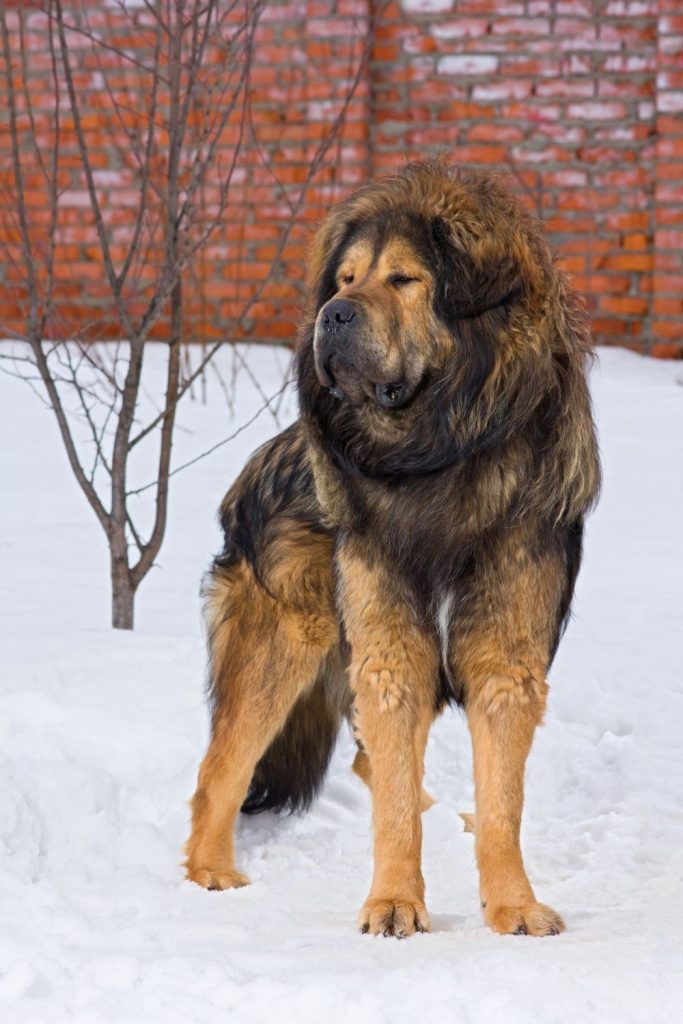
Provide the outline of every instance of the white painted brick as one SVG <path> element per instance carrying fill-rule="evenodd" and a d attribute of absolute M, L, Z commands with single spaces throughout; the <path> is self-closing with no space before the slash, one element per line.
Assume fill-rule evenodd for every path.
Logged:
<path fill-rule="evenodd" d="M 663 92 L 657 95 L 657 109 L 661 112 L 673 112 L 671 113 L 683 112 L 683 92 Z"/>
<path fill-rule="evenodd" d="M 495 72 L 499 65 L 499 59 L 492 55 L 473 55 L 451 55 L 445 56 L 438 61 L 437 71 L 442 74 L 461 75 L 483 75 Z"/>
<path fill-rule="evenodd" d="M 402 0 L 402 7 L 408 13 L 440 13 L 450 11 L 453 6 L 453 0 Z"/>

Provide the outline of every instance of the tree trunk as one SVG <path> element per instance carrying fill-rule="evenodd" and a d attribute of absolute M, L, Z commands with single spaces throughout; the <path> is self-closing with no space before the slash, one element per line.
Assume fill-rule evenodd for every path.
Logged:
<path fill-rule="evenodd" d="M 111 569 L 112 591 L 112 628 L 132 630 L 134 625 L 134 611 L 135 587 L 130 577 L 130 572 L 125 562 L 119 559 L 112 558 Z"/>

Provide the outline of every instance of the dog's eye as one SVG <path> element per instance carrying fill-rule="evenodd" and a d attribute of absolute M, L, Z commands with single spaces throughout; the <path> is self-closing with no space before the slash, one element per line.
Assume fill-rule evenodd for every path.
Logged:
<path fill-rule="evenodd" d="M 398 272 L 390 275 L 388 279 L 388 283 L 394 286 L 401 287 L 418 280 L 417 278 Z"/>
<path fill-rule="evenodd" d="M 349 285 L 353 282 L 354 278 L 354 274 L 348 274 L 342 276 L 340 280 L 342 285 Z"/>

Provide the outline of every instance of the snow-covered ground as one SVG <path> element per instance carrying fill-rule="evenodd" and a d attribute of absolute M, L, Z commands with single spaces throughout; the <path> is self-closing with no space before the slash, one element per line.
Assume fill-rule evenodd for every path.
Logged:
<path fill-rule="evenodd" d="M 108 630 L 107 555 L 100 529 L 71 476 L 50 414 L 21 382 L 0 374 L 0 1019 L 3 1024 L 211 1024 L 222 1021 L 375 1024 L 385 1021 L 656 1024 L 683 1020 L 683 385 L 683 367 L 603 350 L 592 378 L 605 471 L 603 500 L 591 523 L 574 616 L 552 671 L 549 712 L 529 760 L 524 835 L 527 866 L 539 897 L 563 912 L 569 931 L 557 938 L 500 937 L 485 929 L 479 912 L 472 837 L 463 833 L 456 813 L 473 805 L 467 728 L 456 711 L 438 720 L 429 742 L 426 786 L 440 801 L 425 817 L 424 864 L 434 932 L 402 942 L 359 935 L 355 915 L 367 892 L 371 871 L 369 797 L 349 770 L 353 743 L 343 735 L 321 798 L 304 818 L 265 816 L 240 822 L 239 865 L 253 879 L 250 888 L 223 893 L 207 892 L 184 881 L 180 864 L 196 770 L 208 737 L 203 692 L 205 658 L 199 616 L 198 581 L 219 541 L 214 513 L 224 490 L 253 447 L 278 428 L 266 412 L 228 446 L 174 478 L 168 534 L 158 564 L 139 593 L 135 634 Z M 176 460 L 182 462 L 247 419 L 258 400 L 244 376 L 234 421 L 216 391 L 207 406 L 188 402 L 181 408 Z M 281 383 L 283 355 L 264 349 L 248 356 L 267 392 Z M 283 424 L 295 411 L 290 398 L 282 409 Z"/>

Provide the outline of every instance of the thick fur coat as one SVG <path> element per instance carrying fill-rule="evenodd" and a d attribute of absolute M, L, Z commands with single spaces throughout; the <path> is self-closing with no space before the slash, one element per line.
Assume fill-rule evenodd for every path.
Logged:
<path fill-rule="evenodd" d="M 340 723 L 349 717 L 360 745 L 354 768 L 374 792 L 375 870 L 371 891 L 359 919 L 363 930 L 403 936 L 429 927 L 420 862 L 423 758 L 430 723 L 447 701 L 463 706 L 472 734 L 477 808 L 467 820 L 475 835 L 484 916 L 495 931 L 552 934 L 564 926 L 558 914 L 536 900 L 523 868 L 519 843 L 524 763 L 546 702 L 546 675 L 567 620 L 580 559 L 584 517 L 598 495 L 599 467 L 586 375 L 591 348 L 587 323 L 534 218 L 499 180 L 434 163 L 408 166 L 401 174 L 367 185 L 331 211 L 314 240 L 309 267 L 309 299 L 296 356 L 301 418 L 255 454 L 222 503 L 225 548 L 215 561 L 206 588 L 214 732 L 193 803 L 193 832 L 187 847 L 189 877 L 210 888 L 226 888 L 247 881 L 235 870 L 232 832 L 237 811 L 306 807 L 322 780 Z"/>

